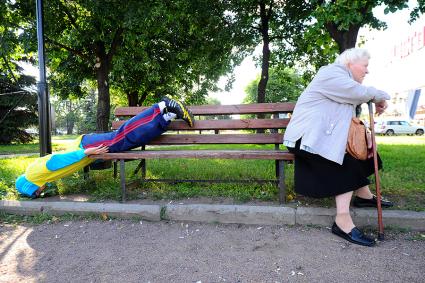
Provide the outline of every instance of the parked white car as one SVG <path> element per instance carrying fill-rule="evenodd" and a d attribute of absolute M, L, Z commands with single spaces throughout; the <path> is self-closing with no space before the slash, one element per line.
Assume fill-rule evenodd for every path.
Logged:
<path fill-rule="evenodd" d="M 377 122 L 375 124 L 375 133 L 378 134 L 392 135 L 397 134 L 410 134 L 423 135 L 425 130 L 424 127 L 410 124 L 408 121 L 404 120 L 399 120 L 394 119 L 390 120 Z"/>

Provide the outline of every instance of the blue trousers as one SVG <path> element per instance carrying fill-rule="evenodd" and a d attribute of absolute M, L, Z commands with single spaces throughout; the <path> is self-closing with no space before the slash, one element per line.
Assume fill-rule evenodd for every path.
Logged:
<path fill-rule="evenodd" d="M 128 120 L 115 131 L 104 133 L 97 133 L 85 135 L 82 138 L 81 145 L 84 149 L 98 146 L 102 144 L 109 147 L 109 152 L 113 153 L 125 151 L 148 144 L 152 140 L 164 133 L 166 131 L 170 121 L 165 121 L 158 105 L 154 103 L 154 105 Z"/>

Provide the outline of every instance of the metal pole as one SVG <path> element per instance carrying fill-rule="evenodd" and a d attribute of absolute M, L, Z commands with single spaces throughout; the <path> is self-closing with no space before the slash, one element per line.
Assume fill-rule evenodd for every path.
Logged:
<path fill-rule="evenodd" d="M 44 43 L 43 16 L 43 0 L 36 0 L 37 29 L 38 49 L 39 71 L 39 82 L 37 83 L 38 91 L 39 132 L 40 156 L 43 156 L 52 153 L 51 138 L 51 131 L 50 108 L 49 96 L 46 78 L 45 62 Z"/>

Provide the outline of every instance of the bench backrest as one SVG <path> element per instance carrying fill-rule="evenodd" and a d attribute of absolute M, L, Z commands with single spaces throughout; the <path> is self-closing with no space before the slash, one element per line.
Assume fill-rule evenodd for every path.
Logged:
<path fill-rule="evenodd" d="M 279 114 L 283 114 L 292 113 L 295 103 L 259 103 L 257 104 L 225 105 L 211 105 L 189 106 L 196 119 L 195 126 L 191 128 L 183 121 L 179 120 L 171 122 L 167 133 L 152 141 L 151 144 L 156 145 L 202 144 L 281 144 L 283 139 L 283 133 L 278 131 L 280 129 L 285 129 L 289 121 L 289 118 L 279 118 Z M 115 116 L 121 119 L 135 116 L 147 107 L 120 107 L 115 109 Z M 246 114 L 273 114 L 272 116 L 268 115 L 263 119 L 256 118 L 250 119 L 239 118 L 232 116 L 226 119 L 217 119 L 217 115 L 243 115 Z M 113 122 L 112 129 L 116 129 L 125 122 L 121 120 Z M 267 129 L 272 130 L 260 134 L 255 131 L 247 131 L 245 130 Z"/>

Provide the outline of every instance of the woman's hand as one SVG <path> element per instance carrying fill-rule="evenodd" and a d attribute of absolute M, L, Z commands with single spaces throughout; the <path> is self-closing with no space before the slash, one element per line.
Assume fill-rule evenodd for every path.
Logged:
<path fill-rule="evenodd" d="M 88 148 L 84 150 L 85 155 L 95 155 L 100 154 L 107 153 L 109 150 L 108 146 L 104 146 L 103 144 L 96 147 Z"/>
<path fill-rule="evenodd" d="M 387 100 L 382 100 L 384 101 L 380 101 L 376 103 L 375 104 L 375 112 L 376 110 L 375 114 L 379 115 L 378 116 L 382 114 L 387 109 L 388 105 L 386 101 Z"/>

